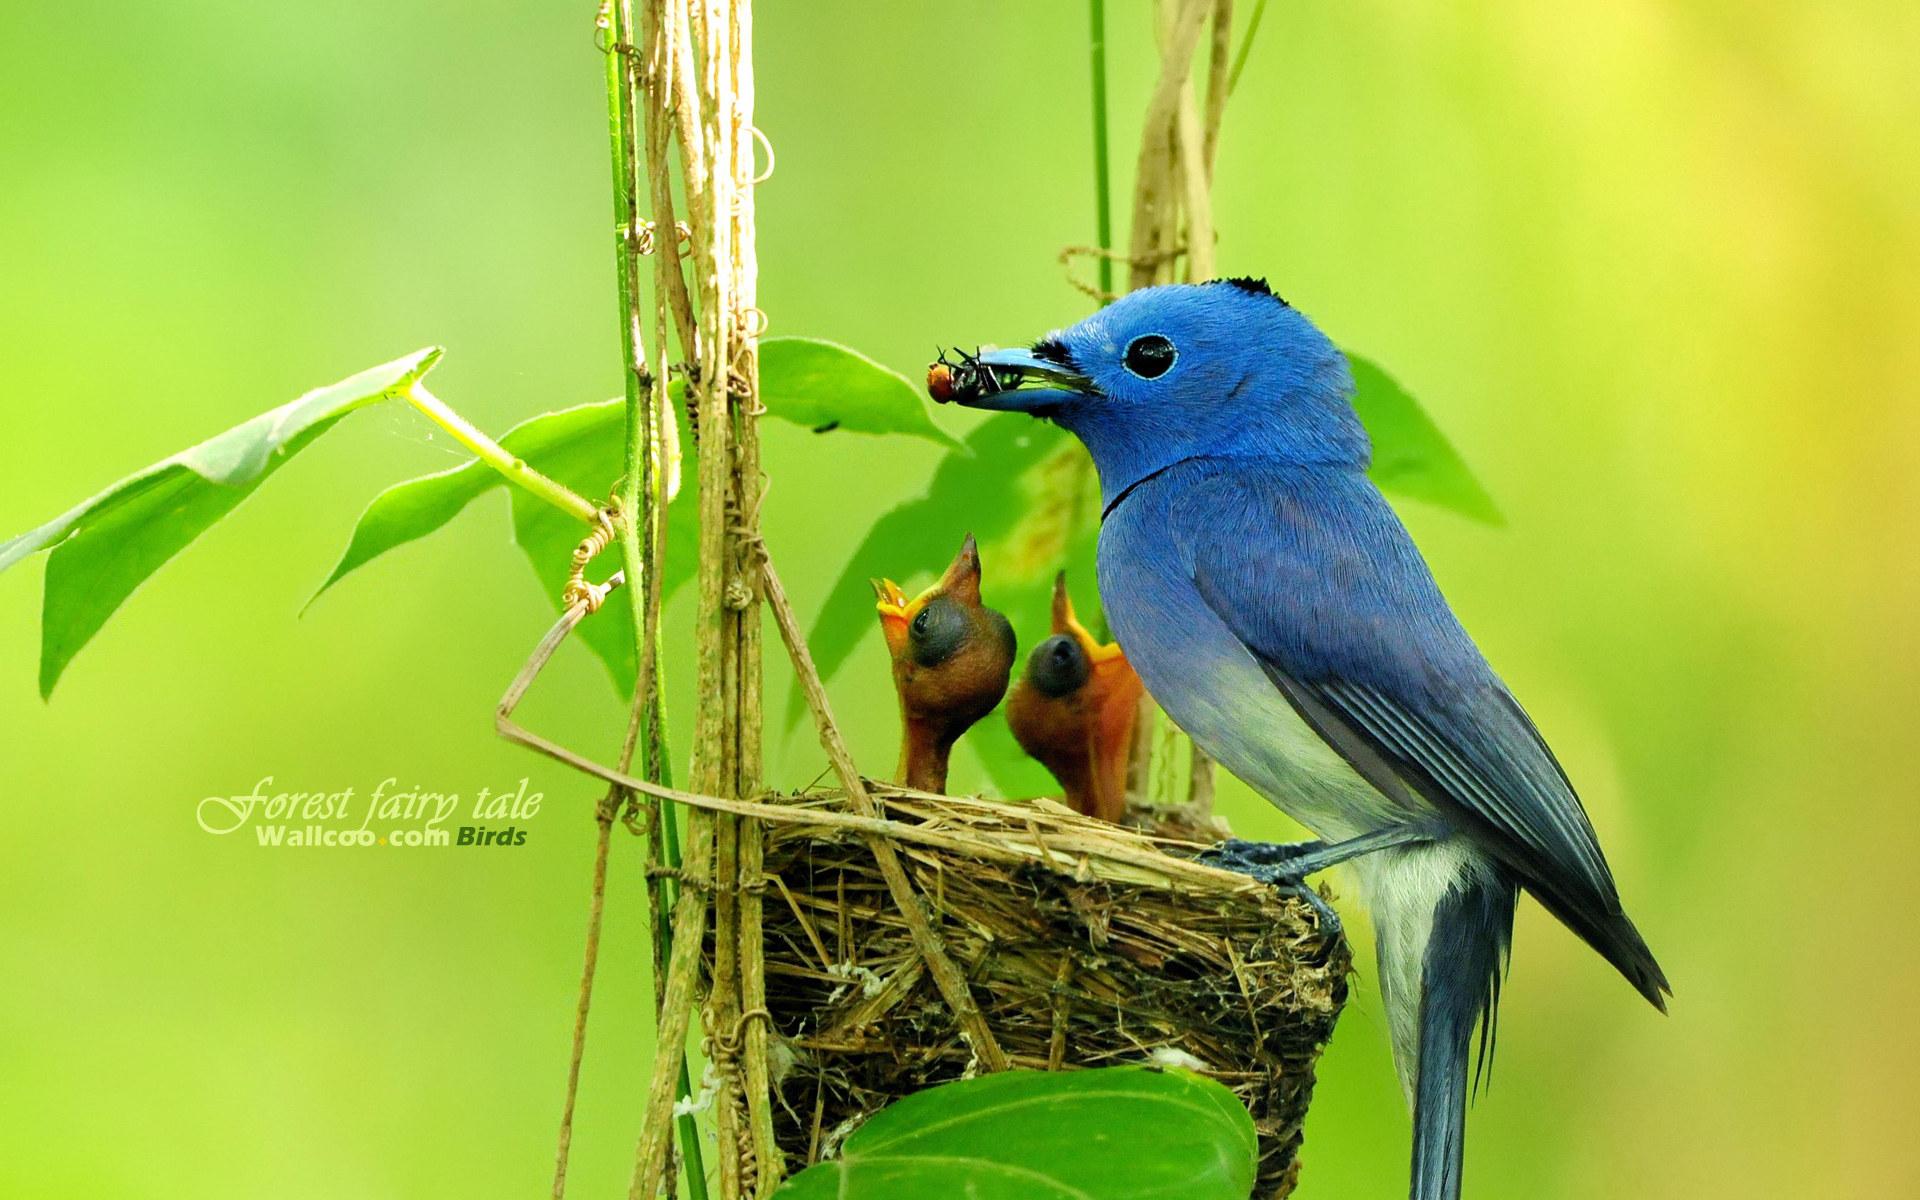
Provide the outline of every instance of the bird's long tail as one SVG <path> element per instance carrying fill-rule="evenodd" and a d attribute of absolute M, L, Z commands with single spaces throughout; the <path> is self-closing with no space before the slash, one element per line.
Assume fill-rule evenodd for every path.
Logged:
<path fill-rule="evenodd" d="M 1456 876 L 1433 909 L 1431 931 L 1424 948 L 1418 1015 L 1418 1052 L 1411 1084 L 1414 1128 L 1411 1174 L 1412 1200 L 1458 1200 L 1461 1189 L 1465 1118 L 1474 1027 L 1481 1024 L 1478 1054 L 1482 1070 L 1491 1052 L 1501 976 L 1510 944 L 1517 890 L 1498 870 L 1483 866 Z"/>

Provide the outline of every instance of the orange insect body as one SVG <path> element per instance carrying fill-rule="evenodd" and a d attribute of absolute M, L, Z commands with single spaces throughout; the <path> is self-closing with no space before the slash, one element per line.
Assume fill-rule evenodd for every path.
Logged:
<path fill-rule="evenodd" d="M 935 401 L 944 402 L 951 400 L 958 389 L 954 371 L 952 367 L 944 363 L 934 363 L 929 370 L 927 380 L 927 391 Z"/>

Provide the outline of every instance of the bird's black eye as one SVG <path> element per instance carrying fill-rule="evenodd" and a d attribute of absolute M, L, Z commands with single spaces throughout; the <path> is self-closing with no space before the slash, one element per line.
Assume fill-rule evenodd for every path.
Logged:
<path fill-rule="evenodd" d="M 932 600 L 916 614 L 909 626 L 909 643 L 913 660 L 922 667 L 934 667 L 951 657 L 960 647 L 968 631 L 967 616 L 960 606 L 944 595 Z"/>
<path fill-rule="evenodd" d="M 1127 370 L 1143 379 L 1155 379 L 1166 373 L 1173 365 L 1177 356 L 1176 349 L 1166 337 L 1156 334 L 1147 334 L 1133 340 L 1126 348 L 1123 363 Z"/>

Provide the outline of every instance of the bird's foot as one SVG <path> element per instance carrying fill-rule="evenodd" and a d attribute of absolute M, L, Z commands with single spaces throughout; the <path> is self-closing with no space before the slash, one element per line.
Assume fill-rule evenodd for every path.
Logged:
<path fill-rule="evenodd" d="M 1229 838 L 1205 850 L 1197 857 L 1200 862 L 1252 878 L 1298 898 L 1315 912 L 1320 933 L 1329 940 L 1343 935 L 1343 926 L 1338 915 L 1316 889 L 1305 881 L 1302 867 L 1312 868 L 1311 859 L 1326 847 L 1325 842 L 1265 843 Z"/>
<path fill-rule="evenodd" d="M 1324 849 L 1327 843 L 1317 840 L 1287 843 L 1272 843 L 1230 838 L 1210 846 L 1199 855 L 1199 861 L 1238 873 L 1251 874 L 1261 868 L 1283 867 Z"/>

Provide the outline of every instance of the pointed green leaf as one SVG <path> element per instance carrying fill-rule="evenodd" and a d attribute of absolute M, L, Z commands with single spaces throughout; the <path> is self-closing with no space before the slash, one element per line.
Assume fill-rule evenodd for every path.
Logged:
<path fill-rule="evenodd" d="M 1229 1089 L 1195 1074 L 1130 1067 L 1058 1073 L 1010 1071 L 947 1084 L 908 1096 L 878 1113 L 848 1138 L 839 1158 L 810 1167 L 791 1178 L 777 1193 L 781 1200 L 1047 1200 L 1245 1200 L 1254 1184 L 1258 1140 L 1250 1116 Z"/>
<path fill-rule="evenodd" d="M 1501 513 L 1460 455 L 1419 403 L 1377 364 L 1357 354 L 1347 353 L 1356 387 L 1354 406 L 1373 442 L 1374 452 L 1369 475 L 1381 489 L 1432 503 L 1489 524 L 1502 524 Z"/>
<path fill-rule="evenodd" d="M 395 484 L 379 494 L 360 517 L 340 561 L 308 601 L 308 607 L 342 578 L 389 550 L 438 530 L 478 497 L 507 483 L 503 477 L 477 458 L 445 471 Z M 516 424 L 499 438 L 502 446 L 538 469 L 554 454 L 576 441 L 618 439 L 624 417 L 620 400 L 609 400 L 544 414 Z M 592 495 L 606 487 L 605 480 L 595 490 L 581 494 Z"/>
<path fill-rule="evenodd" d="M 40 691 L 47 698 L 68 664 L 130 595 L 160 567 L 238 505 L 287 460 L 348 413 L 402 390 L 430 369 L 442 352 L 432 347 L 307 394 L 136 473 L 43 526 L 0 544 L 0 571 L 40 550 L 50 550 L 44 583 Z"/>
<path fill-rule="evenodd" d="M 624 468 L 624 402 L 613 398 L 545 414 L 520 422 L 500 437 L 501 445 L 536 469 L 584 496 L 606 496 Z M 381 554 L 438 530 L 480 495 L 508 485 L 504 477 L 476 459 L 452 469 L 394 485 L 378 495 L 358 521 L 346 551 L 308 605 L 338 581 Z M 587 531 L 578 521 L 527 493 L 511 490 L 514 537 L 557 611 L 574 548 Z M 605 665 L 616 689 L 629 694 L 634 677 L 632 618 L 626 604 L 609 604 L 580 628 L 579 635 Z M 668 596 L 691 576 L 693 524 L 698 509 L 687 486 L 668 508 L 668 542 L 680 550 L 668 554 L 662 582 Z"/>
<path fill-rule="evenodd" d="M 921 437 L 955 449 L 961 444 L 934 421 L 921 389 L 902 375 L 843 345 L 815 338 L 783 337 L 767 339 L 760 344 L 760 378 L 762 398 L 770 414 L 813 429 L 831 428 L 873 434 L 897 433 Z"/>

